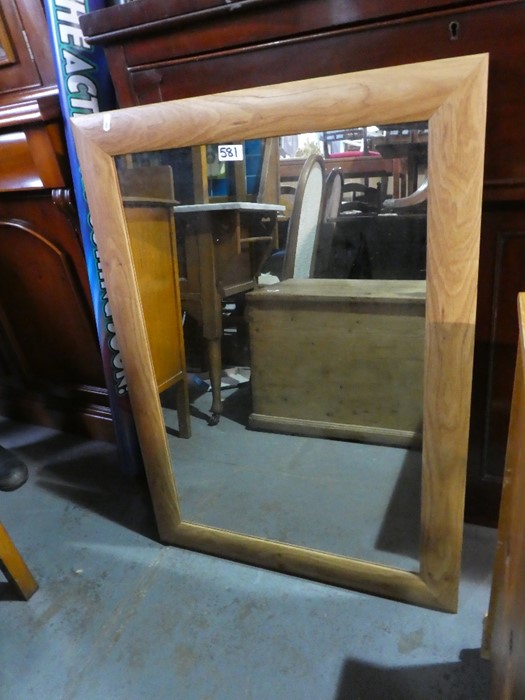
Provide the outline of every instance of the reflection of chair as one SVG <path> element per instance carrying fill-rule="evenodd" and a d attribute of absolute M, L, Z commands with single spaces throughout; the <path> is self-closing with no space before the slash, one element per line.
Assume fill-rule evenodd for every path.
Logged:
<path fill-rule="evenodd" d="M 376 212 L 380 210 L 382 201 L 382 189 L 380 184 L 375 187 L 371 187 L 362 183 L 352 181 L 344 182 L 343 191 L 343 201 L 341 207 L 342 211 L 354 210 L 364 212 Z"/>
<path fill-rule="evenodd" d="M 331 277 L 333 239 L 337 225 L 335 221 L 330 221 L 338 215 L 340 210 L 343 191 L 344 179 L 342 169 L 335 169 L 330 171 L 326 177 L 322 219 L 319 230 L 314 270 L 314 277 L 318 278 Z"/>
<path fill-rule="evenodd" d="M 309 278 L 313 271 L 319 226 L 321 218 L 324 188 L 324 171 L 323 160 L 320 156 L 312 155 L 305 162 L 300 175 L 288 228 L 288 233 L 283 265 L 282 279 L 295 278 Z"/>
<path fill-rule="evenodd" d="M 327 175 L 325 185 L 325 191 L 323 211 L 323 220 L 334 218 L 338 215 L 341 204 L 344 185 L 344 179 L 342 169 L 334 169 Z"/>
<path fill-rule="evenodd" d="M 428 181 L 426 177 L 422 184 L 411 194 L 405 197 L 394 199 L 388 199 L 384 201 L 382 205 L 384 210 L 405 210 L 414 207 L 423 208 L 427 200 Z"/>
<path fill-rule="evenodd" d="M 289 214 L 285 248 L 274 252 L 265 263 L 262 269 L 263 274 L 259 279 L 259 284 L 270 284 L 279 279 L 287 279 L 291 277 L 312 277 L 314 267 L 318 232 L 321 223 L 324 191 L 324 169 L 322 157 L 313 154 L 304 162 L 296 185 L 281 184 L 280 203 L 285 205 Z"/>

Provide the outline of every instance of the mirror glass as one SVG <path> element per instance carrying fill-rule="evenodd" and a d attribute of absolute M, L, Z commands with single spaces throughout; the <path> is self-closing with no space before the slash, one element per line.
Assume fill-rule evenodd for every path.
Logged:
<path fill-rule="evenodd" d="M 173 294 L 175 258 L 180 281 L 191 419 L 191 438 L 181 436 L 176 396 L 169 380 L 158 384 L 183 521 L 415 571 L 419 566 L 427 218 L 426 209 L 428 122 L 375 125 L 116 156 L 116 162 L 127 225 L 145 315 L 155 316 L 149 341 L 163 346 L 161 353 L 170 354 L 169 295 Z M 293 221 L 300 210 L 315 219 L 316 241 L 309 253 L 310 269 L 286 271 Z M 322 182 L 318 211 L 308 212 L 313 190 L 302 195 L 301 174 L 316 155 Z M 219 353 L 222 414 L 213 410 L 209 353 Z M 155 280 L 141 278 L 141 260 L 157 259 Z M 202 273 L 205 256 L 213 256 L 209 279 Z M 197 298 L 207 294 L 212 313 Z"/>

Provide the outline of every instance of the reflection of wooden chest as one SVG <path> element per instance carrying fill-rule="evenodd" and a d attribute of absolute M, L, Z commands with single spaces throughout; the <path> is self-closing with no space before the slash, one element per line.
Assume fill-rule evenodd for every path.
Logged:
<path fill-rule="evenodd" d="M 247 294 L 252 360 L 253 411 L 250 417 L 250 427 L 296 434 L 334 437 L 396 445 L 418 444 L 421 438 L 423 398 L 425 281 L 335 280 L 288 280 Z"/>

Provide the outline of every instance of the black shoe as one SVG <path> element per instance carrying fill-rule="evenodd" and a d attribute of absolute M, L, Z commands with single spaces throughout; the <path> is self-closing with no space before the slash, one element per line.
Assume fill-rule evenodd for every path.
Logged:
<path fill-rule="evenodd" d="M 0 491 L 12 491 L 22 486 L 28 480 L 28 470 L 26 466 L 15 454 L 4 448 L 0 448 Z"/>

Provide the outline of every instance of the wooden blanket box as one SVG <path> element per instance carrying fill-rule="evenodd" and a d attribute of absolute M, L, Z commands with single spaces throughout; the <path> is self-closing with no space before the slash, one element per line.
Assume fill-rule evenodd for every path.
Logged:
<path fill-rule="evenodd" d="M 283 433 L 336 438 L 407 447 L 421 445 L 423 397 L 425 316 L 425 281 L 325 279 L 291 279 L 261 288 L 247 294 L 247 311 L 250 333 L 253 408 L 249 422 L 250 428 Z"/>

